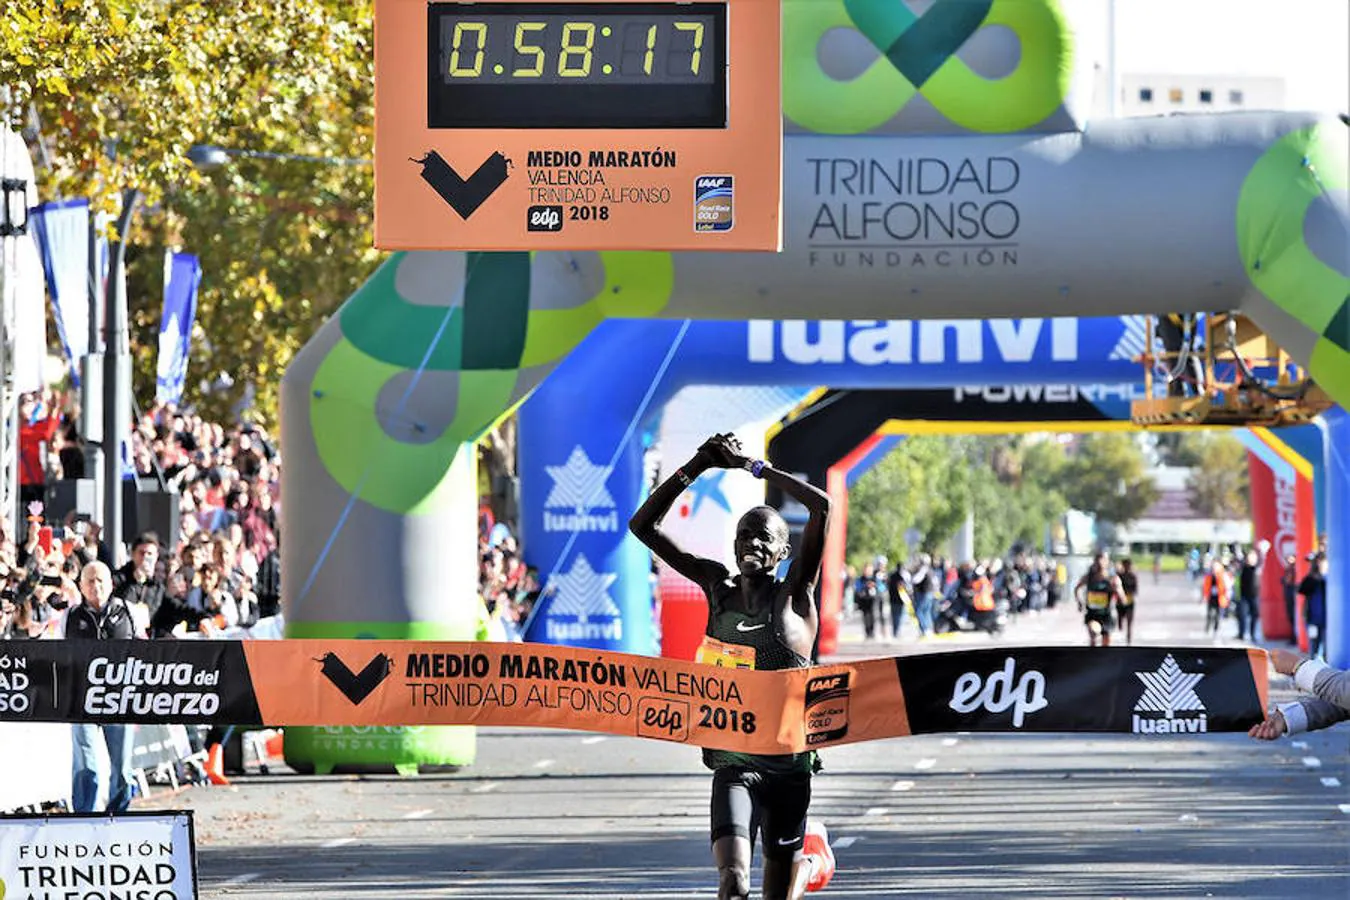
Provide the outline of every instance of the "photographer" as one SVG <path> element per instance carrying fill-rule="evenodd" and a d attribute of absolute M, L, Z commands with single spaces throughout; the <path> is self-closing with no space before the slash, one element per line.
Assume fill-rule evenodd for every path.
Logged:
<path fill-rule="evenodd" d="M 237 604 L 230 591 L 226 589 L 222 572 L 219 566 L 211 562 L 201 570 L 200 599 L 203 615 L 198 625 L 200 631 L 209 635 L 240 624 L 240 618 Z"/>
<path fill-rule="evenodd" d="M 168 577 L 165 590 L 159 607 L 150 624 L 150 635 L 152 639 L 173 638 L 180 625 L 195 632 L 206 614 L 192 605 L 193 598 L 199 594 L 193 583 L 199 579 L 191 565 L 184 565 L 174 570 Z"/>
<path fill-rule="evenodd" d="M 46 595 L 39 601 L 35 596 L 35 589 L 39 586 L 40 577 L 37 572 L 4 566 L 0 586 L 0 611 L 4 612 L 0 619 L 0 638 L 19 640 L 40 638 L 53 613 L 45 601 Z"/>

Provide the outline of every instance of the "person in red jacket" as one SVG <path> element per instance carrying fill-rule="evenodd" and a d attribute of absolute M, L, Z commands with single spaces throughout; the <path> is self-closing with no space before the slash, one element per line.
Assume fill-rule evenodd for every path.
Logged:
<path fill-rule="evenodd" d="M 51 443 L 61 424 L 60 405 L 56 403 L 49 404 L 44 419 L 37 419 L 37 394 L 25 394 L 20 401 L 20 423 L 19 446 L 20 455 L 19 476 L 21 505 L 25 507 L 32 501 L 45 501 L 46 473 L 41 452 L 41 445 Z"/>

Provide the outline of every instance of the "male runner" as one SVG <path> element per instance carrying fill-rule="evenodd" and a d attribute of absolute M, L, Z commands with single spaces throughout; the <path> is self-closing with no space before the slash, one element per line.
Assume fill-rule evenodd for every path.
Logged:
<path fill-rule="evenodd" d="M 733 434 L 710 437 L 681 469 L 656 488 L 630 521 L 630 530 L 661 559 L 702 588 L 710 603 L 705 640 L 698 654 L 701 662 L 768 670 L 809 667 L 818 628 L 818 614 L 813 597 L 822 558 L 830 501 L 824 492 L 761 461 L 747 459 Z M 759 756 L 705 749 L 702 760 L 713 772 L 711 819 L 713 853 L 719 874 L 719 900 L 750 900 L 750 862 L 756 830 L 762 834 L 764 862 L 763 900 L 800 900 L 807 890 L 820 890 L 834 873 L 834 860 L 823 825 L 807 822 L 812 775 L 817 767 L 814 753 Z M 749 511 L 739 520 L 733 545 L 738 573 L 733 577 L 723 563 L 695 556 L 679 548 L 658 526 L 682 491 L 708 468 L 743 469 L 781 488 L 810 511 L 799 552 L 783 581 L 776 580 L 775 569 L 789 554 L 788 527 L 776 510 L 762 505 Z"/>
<path fill-rule="evenodd" d="M 1117 624 L 1125 633 L 1127 645 L 1132 645 L 1132 635 L 1138 588 L 1138 577 L 1133 568 L 1132 560 L 1127 557 L 1119 561 L 1117 569 L 1121 592 L 1117 597 Z"/>
<path fill-rule="evenodd" d="M 1123 594 L 1119 578 L 1111 572 L 1108 552 L 1103 550 L 1098 553 L 1087 571 L 1075 585 L 1074 594 L 1081 610 L 1085 610 L 1085 624 L 1088 630 L 1090 645 L 1094 647 L 1100 643 L 1104 647 L 1110 646 L 1112 625 L 1112 600 L 1118 600 Z M 1081 593 L 1085 591 L 1086 597 Z"/>

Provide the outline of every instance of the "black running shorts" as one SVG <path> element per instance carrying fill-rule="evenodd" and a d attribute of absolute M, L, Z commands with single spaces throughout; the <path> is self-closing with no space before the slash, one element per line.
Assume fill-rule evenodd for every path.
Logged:
<path fill-rule="evenodd" d="M 1090 627 L 1093 622 L 1099 623 L 1101 634 L 1110 634 L 1112 630 L 1112 616 L 1109 610 L 1088 610 L 1085 615 L 1085 624 Z"/>
<path fill-rule="evenodd" d="M 711 837 L 714 842 L 720 838 L 733 835 L 748 838 L 753 842 L 756 831 L 762 836 L 764 856 L 778 859 L 791 857 L 802 845 L 811 793 L 811 775 L 808 771 L 778 774 L 737 767 L 719 768 L 714 772 L 711 802 Z"/>

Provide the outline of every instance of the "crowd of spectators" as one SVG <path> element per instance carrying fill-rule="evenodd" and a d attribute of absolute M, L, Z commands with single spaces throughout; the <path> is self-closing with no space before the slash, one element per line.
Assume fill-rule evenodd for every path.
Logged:
<path fill-rule="evenodd" d="M 14 534 L 7 523 L 0 524 L 0 638 L 64 637 L 68 610 L 81 605 L 80 572 L 89 561 L 102 561 L 112 573 L 111 611 L 124 606 L 136 638 L 165 638 L 214 633 L 231 627 L 251 625 L 280 611 L 279 450 L 264 429 L 246 422 L 228 428 L 168 405 L 149 408 L 135 421 L 123 475 L 149 479 L 179 496 L 178 516 L 165 535 L 147 530 L 125 547 L 105 533 L 93 516 L 73 510 L 56 520 L 46 514 L 46 487 L 58 480 L 85 477 L 85 450 L 77 429 L 78 414 L 66 395 L 49 391 L 21 397 L 20 470 L 21 498 L 26 520 Z"/>
<path fill-rule="evenodd" d="M 479 638 L 502 641 L 522 641 L 525 626 L 540 594 L 538 570 L 527 565 L 520 553 L 515 538 L 506 524 L 495 520 L 490 510 L 485 505 L 479 513 L 479 581 L 480 617 Z"/>
<path fill-rule="evenodd" d="M 282 461 L 278 446 L 262 427 L 246 422 L 227 427 L 170 405 L 156 405 L 137 417 L 124 464 L 124 477 L 136 476 L 178 495 L 177 535 L 145 530 L 125 547 L 112 543 L 92 516 L 73 511 L 55 520 L 45 513 L 46 489 L 57 480 L 85 478 L 86 452 L 77 427 L 78 411 L 67 394 L 50 391 L 21 397 L 21 498 L 27 518 L 16 535 L 0 520 L 0 638 L 63 637 L 69 610 L 84 603 L 79 576 L 86 563 L 99 559 L 112 576 L 111 614 L 124 606 L 136 638 L 208 636 L 236 626 L 247 627 L 280 612 L 279 489 Z M 525 564 L 509 525 L 496 520 L 485 504 L 479 518 L 479 557 L 480 638 L 518 641 L 539 594 L 539 574 Z"/>
<path fill-rule="evenodd" d="M 264 429 L 248 422 L 226 427 L 170 405 L 158 405 L 137 416 L 122 462 L 123 478 L 136 478 L 178 498 L 176 518 L 140 533 L 125 546 L 106 533 L 93 514 L 74 509 L 57 516 L 48 511 L 56 482 L 86 478 L 88 458 L 78 427 L 79 415 L 69 394 L 49 391 L 20 397 L 20 484 L 23 518 L 16 530 L 0 516 L 0 639 L 163 639 L 212 637 L 280 615 L 280 449 Z M 519 640 L 539 593 L 537 572 L 525 566 L 509 525 L 495 521 L 486 505 L 480 518 L 479 639 Z M 126 810 L 132 798 L 133 728 L 122 724 L 73 724 L 73 808 L 80 812 Z M 194 750 L 206 752 L 206 769 L 218 773 L 221 732 L 189 734 Z"/>

